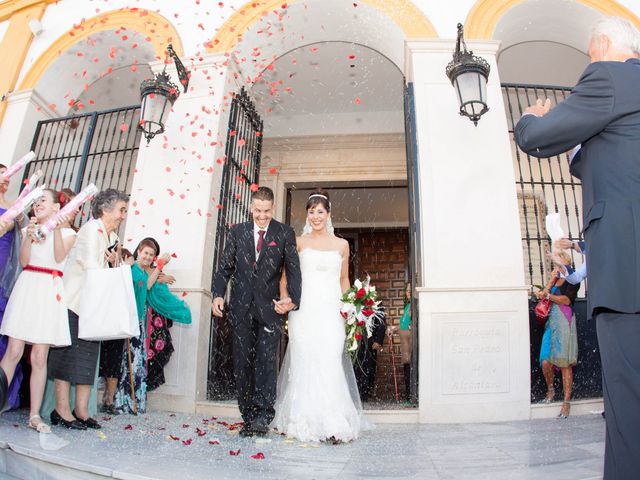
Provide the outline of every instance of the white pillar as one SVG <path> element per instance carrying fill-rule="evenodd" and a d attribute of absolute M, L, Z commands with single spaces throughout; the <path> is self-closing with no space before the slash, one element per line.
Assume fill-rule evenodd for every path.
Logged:
<path fill-rule="evenodd" d="M 0 131 L 0 145 L 2 145 L 2 154 L 0 162 L 8 166 L 28 152 L 31 145 L 38 121 L 53 118 L 56 114 L 49 107 L 36 90 L 30 89 L 9 94 L 7 107 Z M 13 175 L 7 198 L 14 199 L 17 195 L 21 186 L 20 181 L 23 175 L 23 170 Z"/>
<path fill-rule="evenodd" d="M 474 53 L 485 58 L 491 66 L 488 88 L 489 111 L 480 120 L 477 127 L 465 117 L 460 116 L 455 92 L 445 73 L 445 67 L 452 57 L 456 42 L 435 40 L 407 42 L 407 79 L 414 84 L 421 212 L 422 284 L 417 286 L 419 301 L 419 407 L 421 422 L 466 422 L 499 421 L 530 418 L 530 381 L 527 291 L 524 280 L 520 227 L 511 150 L 496 61 L 497 41 L 469 44 Z"/>
<path fill-rule="evenodd" d="M 236 90 L 227 65 L 228 58 L 221 55 L 211 55 L 198 62 L 192 69 L 189 91 L 181 94 L 168 118 L 165 133 L 157 136 L 148 144 L 142 139 L 137 161 L 125 234 L 125 245 L 132 250 L 143 237 L 152 236 L 158 241 L 162 252 L 173 252 L 177 255 L 164 270 L 177 278 L 173 291 L 190 305 L 193 321 L 191 325 L 173 324 L 172 334 L 175 351 L 165 370 L 166 384 L 149 395 L 150 408 L 191 412 L 195 411 L 196 402 L 206 400 L 211 308 L 211 277 L 218 203 L 230 101 L 229 90 Z M 160 62 L 152 67 L 155 72 L 161 70 L 164 65 Z M 170 65 L 166 70 L 175 77 L 174 67 Z"/>

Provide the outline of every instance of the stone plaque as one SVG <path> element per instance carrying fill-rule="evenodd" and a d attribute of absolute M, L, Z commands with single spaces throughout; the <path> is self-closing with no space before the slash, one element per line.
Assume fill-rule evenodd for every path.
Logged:
<path fill-rule="evenodd" d="M 441 385 L 443 394 L 453 395 L 460 394 L 507 393 L 509 389 L 509 326 L 507 321 L 492 320 L 460 321 L 448 321 L 443 319 L 441 326 Z M 482 317 L 488 316 L 482 313 Z"/>

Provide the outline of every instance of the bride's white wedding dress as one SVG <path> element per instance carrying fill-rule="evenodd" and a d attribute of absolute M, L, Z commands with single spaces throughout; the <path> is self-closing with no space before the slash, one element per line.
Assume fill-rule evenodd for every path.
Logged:
<path fill-rule="evenodd" d="M 326 251 L 306 248 L 299 253 L 302 276 L 302 295 L 299 309 L 289 313 L 289 342 L 278 380 L 278 393 L 275 405 L 276 415 L 271 425 L 280 432 L 303 441 L 320 441 L 331 439 L 347 442 L 357 438 L 361 429 L 367 425 L 363 415 L 352 365 L 344 350 L 345 332 L 344 321 L 339 312 L 341 305 L 340 277 L 342 258 L 339 251 Z"/>

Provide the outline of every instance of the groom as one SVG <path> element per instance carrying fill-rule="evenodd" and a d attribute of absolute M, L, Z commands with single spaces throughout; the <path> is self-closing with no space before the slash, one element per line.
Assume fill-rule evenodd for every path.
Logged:
<path fill-rule="evenodd" d="M 223 316 L 225 291 L 231 279 L 231 290 L 228 317 L 233 330 L 233 357 L 239 408 L 245 425 L 240 434 L 244 436 L 265 436 L 275 413 L 274 406 L 276 395 L 276 353 L 283 325 L 283 315 L 300 305 L 301 277 L 295 234 L 292 228 L 272 219 L 274 203 L 274 192 L 266 187 L 260 187 L 252 194 L 251 209 L 253 220 L 233 226 L 229 231 L 222 260 L 213 282 L 213 315 L 219 318 Z M 290 298 L 279 299 L 280 283 L 283 267 L 286 272 L 287 288 Z"/>

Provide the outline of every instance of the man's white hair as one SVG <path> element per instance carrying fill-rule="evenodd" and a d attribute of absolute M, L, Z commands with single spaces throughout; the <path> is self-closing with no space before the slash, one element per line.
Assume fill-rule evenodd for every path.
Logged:
<path fill-rule="evenodd" d="M 603 35 L 609 38 L 613 47 L 622 50 L 630 50 L 635 56 L 640 56 L 640 32 L 636 26 L 630 21 L 624 18 L 612 16 L 606 16 L 597 21 L 592 30 L 592 36 L 598 36 Z"/>

